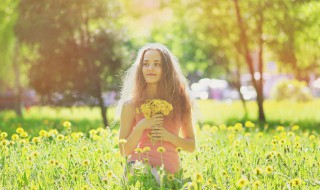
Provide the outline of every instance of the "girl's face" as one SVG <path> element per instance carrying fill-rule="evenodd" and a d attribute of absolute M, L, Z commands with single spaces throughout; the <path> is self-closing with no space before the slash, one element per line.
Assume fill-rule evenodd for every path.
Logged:
<path fill-rule="evenodd" d="M 142 72 L 145 80 L 146 82 L 151 84 L 153 83 L 157 83 L 161 80 L 162 70 L 162 66 L 161 57 L 160 53 L 156 50 L 151 50 L 153 49 L 149 50 L 148 50 L 145 52 L 142 64 L 143 64 L 142 68 Z"/>

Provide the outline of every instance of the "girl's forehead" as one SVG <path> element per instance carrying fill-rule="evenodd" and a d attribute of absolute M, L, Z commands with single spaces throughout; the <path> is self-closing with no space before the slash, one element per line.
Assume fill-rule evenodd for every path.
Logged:
<path fill-rule="evenodd" d="M 158 50 L 154 49 L 149 49 L 148 51 L 147 49 L 144 55 L 144 59 L 151 58 L 161 58 L 160 52 Z"/>

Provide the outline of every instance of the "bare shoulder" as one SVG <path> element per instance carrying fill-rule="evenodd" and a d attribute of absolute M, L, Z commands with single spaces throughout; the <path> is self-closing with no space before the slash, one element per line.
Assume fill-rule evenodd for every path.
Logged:
<path fill-rule="evenodd" d="M 127 100 L 123 103 L 122 108 L 122 116 L 123 114 L 128 115 L 126 114 L 135 115 L 131 113 L 135 113 L 135 106 L 132 100 L 130 99 L 128 100 Z"/>

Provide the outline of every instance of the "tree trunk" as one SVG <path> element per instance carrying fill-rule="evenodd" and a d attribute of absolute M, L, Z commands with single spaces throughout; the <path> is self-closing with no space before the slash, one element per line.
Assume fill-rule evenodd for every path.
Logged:
<path fill-rule="evenodd" d="M 108 121 L 107 118 L 107 109 L 104 104 L 104 99 L 103 101 L 101 86 L 100 82 L 98 82 L 98 91 L 97 89 L 98 93 L 97 95 L 99 106 L 101 111 L 101 115 L 103 120 L 103 123 L 105 127 L 109 127 Z"/>
<path fill-rule="evenodd" d="M 259 51 L 258 55 L 259 59 L 259 69 L 260 79 L 259 77 L 257 88 L 258 86 L 257 93 L 257 100 L 259 111 L 259 119 L 260 121 L 264 121 L 266 120 L 263 107 L 264 98 L 263 89 L 263 42 L 263 36 L 262 38 L 263 32 L 263 21 L 264 23 L 262 11 L 260 11 L 259 14 L 258 26 L 259 40 Z"/>
<path fill-rule="evenodd" d="M 15 110 L 16 114 L 20 117 L 22 117 L 21 104 L 22 103 L 21 101 L 22 97 L 21 99 L 22 92 L 20 80 L 20 70 L 18 61 L 19 57 L 19 46 L 18 41 L 16 41 L 15 46 L 15 51 L 13 61 L 13 65 L 15 77 L 15 85 L 16 91 L 15 106 Z"/>
<path fill-rule="evenodd" d="M 263 89 L 259 90 L 259 84 L 258 86 L 256 79 L 255 81 L 254 72 L 253 61 L 250 55 L 249 49 L 248 48 L 248 44 L 246 31 L 242 21 L 242 19 L 238 2 L 238 0 L 233 0 L 236 11 L 237 20 L 240 30 L 240 34 L 241 44 L 243 44 L 244 52 L 243 54 L 248 65 L 251 76 L 252 82 L 257 94 L 257 102 L 259 110 L 259 120 L 263 122 L 265 122 L 265 116 L 263 106 L 263 95 L 262 90 Z M 262 73 L 260 73 L 261 75 L 262 77 Z M 261 25 L 262 27 L 262 22 Z"/>
<path fill-rule="evenodd" d="M 238 91 L 243 107 L 244 111 L 245 111 L 245 115 L 244 118 L 247 119 L 248 117 L 248 112 L 246 104 L 246 100 L 244 98 L 242 93 L 241 92 L 241 77 L 240 73 L 239 69 L 240 71 L 240 65 L 238 61 L 237 63 L 236 78 L 236 87 Z"/>

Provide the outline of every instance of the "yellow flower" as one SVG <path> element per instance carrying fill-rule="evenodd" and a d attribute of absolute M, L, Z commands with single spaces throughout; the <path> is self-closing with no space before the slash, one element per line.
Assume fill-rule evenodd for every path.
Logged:
<path fill-rule="evenodd" d="M 262 184 L 261 181 L 257 180 L 258 181 L 254 181 L 252 184 L 253 189 L 258 189 L 261 185 Z"/>
<path fill-rule="evenodd" d="M 174 180 L 174 174 L 168 174 L 167 178 L 169 182 L 170 181 Z"/>
<path fill-rule="evenodd" d="M 39 135 L 42 137 L 47 137 L 48 136 L 48 132 L 44 130 L 40 130 Z"/>
<path fill-rule="evenodd" d="M 6 146 L 10 144 L 11 143 L 7 140 L 2 140 L 1 143 L 2 146 Z"/>
<path fill-rule="evenodd" d="M 137 114 L 138 113 L 142 112 L 145 118 L 149 118 L 156 114 L 161 114 L 165 116 L 169 115 L 170 111 L 174 110 L 173 109 L 172 105 L 166 101 L 165 100 L 157 99 L 153 99 L 151 100 L 147 100 L 146 103 L 145 103 L 140 106 L 140 109 L 136 109 Z"/>
<path fill-rule="evenodd" d="M 82 151 L 86 152 L 87 150 L 88 152 L 88 147 L 84 146 L 82 149 Z"/>
<path fill-rule="evenodd" d="M 143 152 L 142 148 L 138 147 L 135 149 L 135 152 L 139 154 Z"/>
<path fill-rule="evenodd" d="M 125 139 L 120 139 L 119 142 L 121 144 L 123 144 L 127 142 L 127 140 Z"/>
<path fill-rule="evenodd" d="M 300 186 L 304 183 L 303 182 L 300 178 L 295 178 L 290 181 L 290 185 L 294 187 L 296 186 Z"/>
<path fill-rule="evenodd" d="M 113 172 L 110 170 L 108 170 L 107 173 L 107 175 L 109 178 L 113 176 Z"/>
<path fill-rule="evenodd" d="M 282 126 L 278 126 L 276 129 L 276 131 L 284 131 L 286 129 Z"/>
<path fill-rule="evenodd" d="M 60 134 L 57 136 L 57 140 L 62 141 L 64 140 L 64 135 Z"/>
<path fill-rule="evenodd" d="M 13 134 L 11 138 L 13 140 L 19 140 L 19 135 L 17 134 Z"/>
<path fill-rule="evenodd" d="M 9 135 L 5 132 L 1 132 L 0 136 L 3 138 L 5 138 Z"/>
<path fill-rule="evenodd" d="M 245 127 L 250 128 L 254 128 L 255 126 L 255 124 L 250 121 L 246 121 L 245 123 Z"/>
<path fill-rule="evenodd" d="M 149 152 L 150 151 L 150 147 L 144 147 L 142 151 L 143 152 Z"/>
<path fill-rule="evenodd" d="M 165 152 L 167 150 L 163 147 L 161 146 L 157 148 L 157 151 L 161 153 Z"/>
<path fill-rule="evenodd" d="M 234 129 L 238 131 L 242 131 L 243 130 L 243 126 L 242 123 L 237 123 L 234 125 Z"/>
<path fill-rule="evenodd" d="M 181 152 L 183 149 L 181 147 L 177 147 L 176 150 L 177 152 Z"/>
<path fill-rule="evenodd" d="M 223 124 L 221 124 L 220 126 L 219 124 L 219 129 L 222 130 L 226 130 L 227 128 L 227 126 Z"/>
<path fill-rule="evenodd" d="M 28 137 L 28 133 L 23 131 L 20 135 L 20 136 L 24 138 Z"/>
<path fill-rule="evenodd" d="M 49 134 L 47 135 L 51 136 L 54 136 L 58 134 L 58 131 L 55 129 L 51 129 L 50 131 L 49 129 Z"/>
<path fill-rule="evenodd" d="M 39 156 L 39 152 L 35 151 L 34 151 L 30 154 L 34 157 L 38 157 Z"/>
<path fill-rule="evenodd" d="M 84 166 L 88 166 L 90 163 L 91 162 L 87 159 L 85 159 L 84 161 L 83 159 L 82 165 Z"/>
<path fill-rule="evenodd" d="M 17 133 L 19 134 L 25 131 L 24 130 L 24 129 L 20 127 L 19 126 L 16 130 Z"/>
<path fill-rule="evenodd" d="M 33 137 L 32 140 L 33 143 L 39 143 L 41 140 L 41 138 L 39 137 Z"/>
<path fill-rule="evenodd" d="M 90 135 L 96 135 L 97 133 L 98 132 L 94 129 L 91 129 L 89 132 Z"/>
<path fill-rule="evenodd" d="M 69 129 L 71 126 L 71 122 L 67 121 L 64 121 L 63 124 L 64 127 Z"/>
<path fill-rule="evenodd" d="M 313 140 L 317 138 L 316 137 L 315 135 L 310 135 L 309 138 L 309 140 Z"/>
<path fill-rule="evenodd" d="M 247 178 L 243 177 L 237 181 L 236 186 L 240 188 L 247 186 L 249 184 L 249 180 Z"/>
<path fill-rule="evenodd" d="M 294 131 L 299 130 L 299 126 L 298 125 L 294 125 L 293 127 L 292 125 L 292 131 Z"/>
<path fill-rule="evenodd" d="M 274 170 L 272 166 L 268 166 L 265 168 L 265 172 L 268 174 L 271 174 L 273 171 Z"/>
<path fill-rule="evenodd" d="M 255 168 L 253 171 L 253 172 L 255 175 L 259 175 L 263 174 L 263 169 L 261 168 Z"/>
<path fill-rule="evenodd" d="M 197 172 L 194 174 L 194 175 L 196 182 L 201 183 L 204 181 L 202 174 L 201 174 Z"/>

